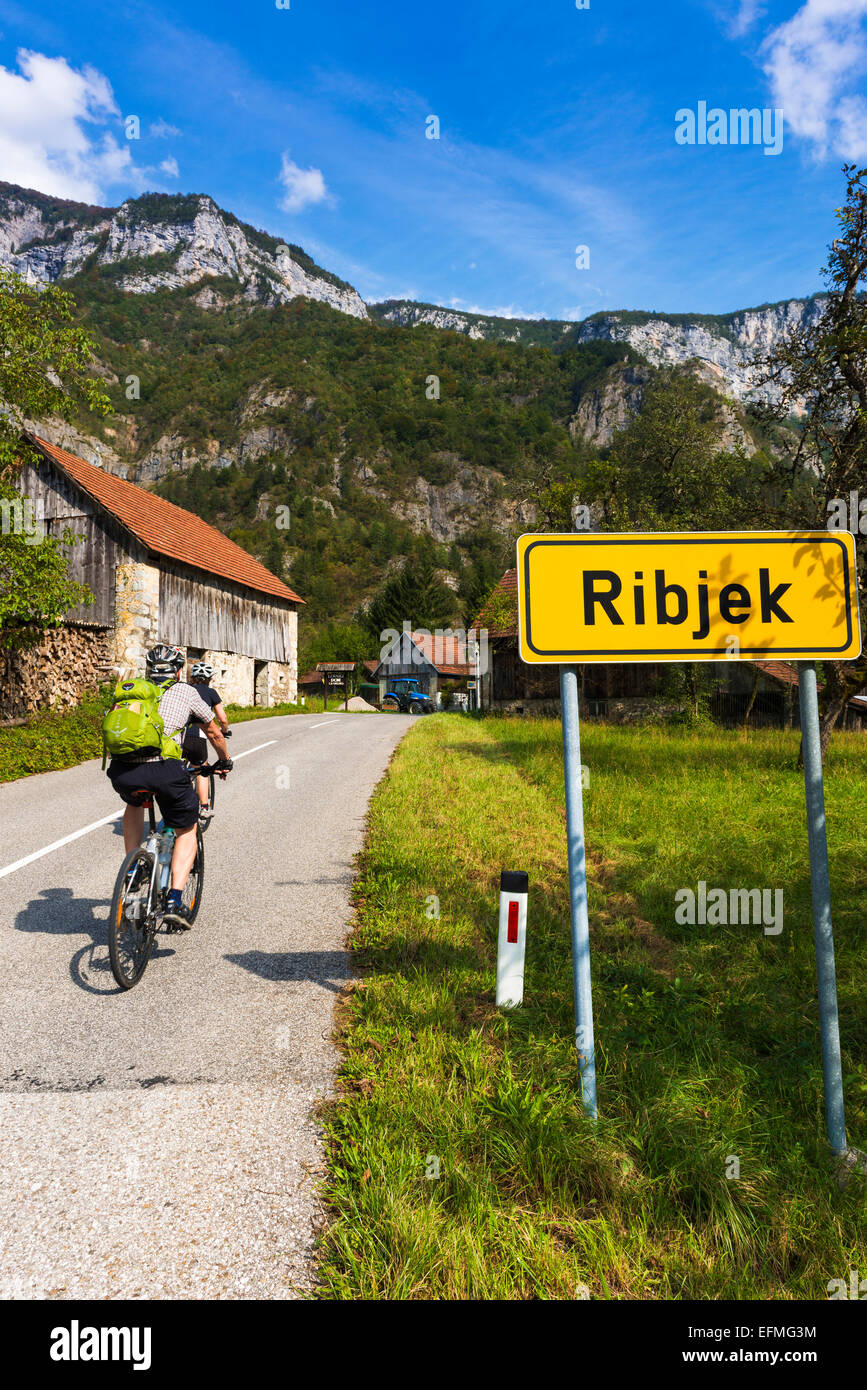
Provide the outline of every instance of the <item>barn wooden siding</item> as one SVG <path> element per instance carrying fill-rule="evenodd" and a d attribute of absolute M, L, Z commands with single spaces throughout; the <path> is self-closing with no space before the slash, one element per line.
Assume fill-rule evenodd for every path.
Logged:
<path fill-rule="evenodd" d="M 277 598 L 254 598 L 251 591 L 225 580 L 200 577 L 161 557 L 152 561 L 160 565 L 160 640 L 183 646 L 190 645 L 204 650 L 232 652 L 261 660 L 272 660 L 287 663 L 291 660 L 289 615 L 294 605 Z"/>
<path fill-rule="evenodd" d="M 96 600 L 93 605 L 80 605 L 66 613 L 65 622 L 96 627 L 112 627 L 115 619 L 115 595 L 118 548 L 115 538 L 106 528 L 105 521 L 97 516 L 93 505 L 84 493 L 42 458 L 38 467 L 28 464 L 21 471 L 19 486 L 23 496 L 32 499 L 35 514 L 41 502 L 47 535 L 59 539 L 67 527 L 74 534 L 85 538 L 65 548 L 69 579 L 88 585 Z"/>

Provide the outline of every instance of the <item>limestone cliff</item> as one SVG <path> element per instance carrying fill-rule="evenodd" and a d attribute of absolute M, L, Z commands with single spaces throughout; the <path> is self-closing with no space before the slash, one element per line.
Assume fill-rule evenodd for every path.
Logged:
<path fill-rule="evenodd" d="M 139 294 L 191 285 L 211 276 L 235 279 L 251 299 L 268 304 L 286 302 L 299 296 L 320 301 L 354 317 L 367 318 L 365 303 L 352 287 L 314 264 L 299 247 L 289 246 L 236 220 L 207 196 L 148 195 L 127 201 L 117 209 L 102 209 L 56 200 L 5 183 L 0 186 L 0 261 L 34 284 L 67 280 L 94 262 L 101 267 L 118 266 L 118 285 L 126 292 Z"/>
<path fill-rule="evenodd" d="M 371 315 L 381 322 L 410 327 L 425 325 L 466 334 L 470 338 L 520 342 L 528 346 L 545 346 L 555 349 L 596 340 L 629 343 L 651 366 L 660 367 L 697 363 L 703 377 L 724 395 L 740 400 L 770 400 L 774 394 L 767 388 L 757 386 L 753 357 L 766 354 L 792 330 L 815 323 L 823 310 L 822 295 L 798 298 L 724 315 L 666 315 L 630 311 L 599 313 L 579 322 L 505 319 L 401 301 L 388 301 L 370 306 Z"/>

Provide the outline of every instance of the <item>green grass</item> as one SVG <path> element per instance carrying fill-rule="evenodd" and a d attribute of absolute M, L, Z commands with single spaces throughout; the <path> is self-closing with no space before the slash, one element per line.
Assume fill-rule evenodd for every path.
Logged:
<path fill-rule="evenodd" d="M 331 1159 L 325 1187 L 333 1219 L 322 1245 L 322 1295 L 339 1299 L 573 1298 L 581 1284 L 596 1298 L 825 1299 L 827 1283 L 855 1266 L 867 1275 L 865 1182 L 836 1187 L 825 1141 L 803 785 L 794 733 L 584 728 L 582 754 L 590 775 L 585 796 L 600 1119 L 595 1129 L 582 1113 L 575 1065 L 560 729 L 557 722 L 432 717 L 410 731 L 373 798 L 357 888 L 357 922 L 351 942 L 361 976 L 341 1011 L 341 1093 L 325 1112 Z M 849 1141 L 867 1148 L 867 1017 L 862 994 L 867 952 L 863 905 L 867 739 L 837 734 L 831 743 L 826 786 Z M 701 879 L 712 886 L 784 888 L 784 932 L 772 938 L 756 927 L 675 926 L 674 892 Z M 524 1006 L 508 1014 L 494 1007 L 498 877 L 502 867 L 527 869 L 531 882 Z M 731 1154 L 740 1162 L 740 1180 L 726 1179 Z M 439 1160 L 440 1178 L 425 1177 L 430 1156 Z"/>
<path fill-rule="evenodd" d="M 226 705 L 226 711 L 230 724 L 240 723 L 252 719 L 266 718 L 285 715 L 318 713 L 324 711 L 324 701 L 322 696 L 305 696 L 306 701 L 305 705 L 284 703 L 268 707 L 256 706 L 241 706 L 232 704 Z M 339 696 L 332 695 L 329 700 L 328 713 L 343 712 L 338 708 L 343 698 L 342 692 Z"/>
<path fill-rule="evenodd" d="M 62 712 L 43 711 L 32 717 L 27 724 L 0 730 L 0 784 L 36 773 L 62 769 L 102 755 L 101 725 L 111 693 L 107 690 L 102 693 L 88 696 L 75 708 Z M 270 707 L 249 707 L 230 705 L 226 707 L 230 726 L 251 719 L 320 712 L 324 709 L 322 697 L 308 697 L 306 706 L 283 704 Z"/>
<path fill-rule="evenodd" d="M 14 780 L 28 775 L 70 767 L 102 754 L 101 727 L 105 709 L 105 698 L 101 692 L 87 697 L 76 708 L 60 713 L 42 711 L 23 725 L 0 730 L 0 783 Z"/>

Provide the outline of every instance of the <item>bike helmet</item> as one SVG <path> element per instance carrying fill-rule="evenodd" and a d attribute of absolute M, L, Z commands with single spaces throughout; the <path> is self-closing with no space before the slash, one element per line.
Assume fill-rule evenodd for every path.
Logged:
<path fill-rule="evenodd" d="M 185 663 L 184 653 L 176 646 L 163 643 L 159 643 L 146 653 L 146 663 L 148 667 L 159 667 L 168 666 L 175 670 L 180 669 Z"/>
<path fill-rule="evenodd" d="M 160 643 L 148 651 L 146 655 L 146 662 L 148 677 L 153 683 L 160 685 L 173 680 L 176 674 L 185 664 L 185 657 L 178 647 L 167 644 Z"/>
<path fill-rule="evenodd" d="M 193 680 L 210 680 L 215 674 L 215 668 L 211 664 L 201 661 L 197 661 L 192 666 L 190 675 Z"/>

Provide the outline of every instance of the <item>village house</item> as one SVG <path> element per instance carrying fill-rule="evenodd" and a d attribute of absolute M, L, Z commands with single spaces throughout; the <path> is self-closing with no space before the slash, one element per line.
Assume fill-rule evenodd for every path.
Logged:
<path fill-rule="evenodd" d="M 23 466 L 19 484 L 23 497 L 30 499 L 48 536 L 61 536 L 66 528 L 84 539 L 68 549 L 70 578 L 88 585 L 96 602 L 70 610 L 62 627 L 46 629 L 39 646 L 23 653 L 0 652 L 0 719 L 24 715 L 49 704 L 58 707 L 75 703 L 82 693 L 127 672 L 144 674 L 145 652 L 158 641 L 185 648 L 188 660 L 203 659 L 215 667 L 214 683 L 227 703 L 268 705 L 296 699 L 299 596 L 239 546 L 197 516 L 34 435 L 28 437 L 40 460 Z"/>
<path fill-rule="evenodd" d="M 369 682 L 378 684 L 380 704 L 390 681 L 402 677 L 413 677 L 418 679 L 420 691 L 429 695 L 436 705 L 444 683 L 455 689 L 462 686 L 466 690 L 466 682 L 474 676 L 474 666 L 468 656 L 465 635 L 449 630 L 433 633 L 423 630 L 413 631 L 405 630 L 393 638 L 380 661 L 368 677 Z"/>

